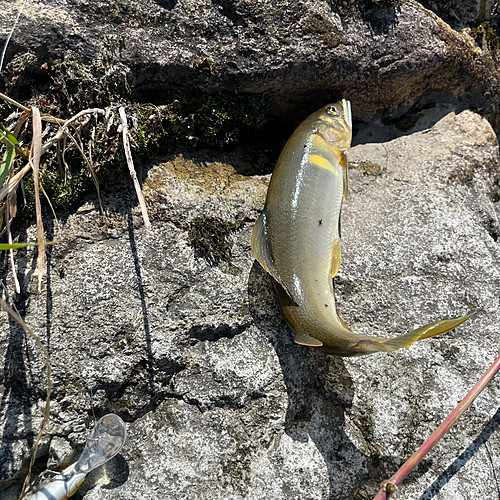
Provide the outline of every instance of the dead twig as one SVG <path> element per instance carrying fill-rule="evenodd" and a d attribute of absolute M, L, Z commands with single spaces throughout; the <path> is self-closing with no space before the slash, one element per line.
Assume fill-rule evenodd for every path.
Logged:
<path fill-rule="evenodd" d="M 381 489 L 373 500 L 385 500 L 395 491 L 397 487 L 405 478 L 421 461 L 424 457 L 437 443 L 454 424 L 494 377 L 500 369 L 500 355 L 467 395 L 436 430 L 408 460 L 403 465 L 389 480 L 385 481 L 381 484 Z"/>
<path fill-rule="evenodd" d="M 60 128 L 56 134 L 42 147 L 42 155 L 54 144 L 58 143 L 62 139 L 64 135 L 68 133 L 67 128 L 79 119 L 86 115 L 93 114 L 98 114 L 105 115 L 105 110 L 98 108 L 89 109 L 83 110 L 76 114 L 76 115 L 65 121 L 60 120 L 62 123 Z"/>
<path fill-rule="evenodd" d="M 151 230 L 151 225 L 149 219 L 145 202 L 139 182 L 136 173 L 132 157 L 128 135 L 128 128 L 127 117 L 125 111 L 125 109 L 122 105 L 119 109 L 119 113 L 121 121 L 124 148 L 128 166 L 134 185 L 142 212 L 145 227 Z"/>

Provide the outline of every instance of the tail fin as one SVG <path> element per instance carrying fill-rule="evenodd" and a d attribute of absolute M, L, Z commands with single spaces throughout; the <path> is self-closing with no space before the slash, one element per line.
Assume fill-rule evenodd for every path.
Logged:
<path fill-rule="evenodd" d="M 395 351 L 401 348 L 405 348 L 409 347 L 415 342 L 424 339 L 433 337 L 447 332 L 452 330 L 470 318 L 471 314 L 460 318 L 446 320 L 442 320 L 428 324 L 406 334 L 392 339 L 388 339 L 372 341 L 360 341 L 358 345 L 366 342 L 371 344 L 369 349 L 375 351 Z"/>

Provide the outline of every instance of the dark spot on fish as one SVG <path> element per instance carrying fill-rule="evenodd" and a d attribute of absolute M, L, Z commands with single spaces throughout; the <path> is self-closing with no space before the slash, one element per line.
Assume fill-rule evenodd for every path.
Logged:
<path fill-rule="evenodd" d="M 328 308 L 328 304 L 324 304 L 326 308 L 327 306 Z"/>
<path fill-rule="evenodd" d="M 319 225 L 322 225 L 322 219 L 321 219 L 318 221 Z"/>

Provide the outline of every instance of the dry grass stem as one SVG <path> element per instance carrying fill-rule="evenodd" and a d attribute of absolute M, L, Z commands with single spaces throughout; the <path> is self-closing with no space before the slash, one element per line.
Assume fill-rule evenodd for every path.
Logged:
<path fill-rule="evenodd" d="M 14 258 L 14 249 L 10 247 L 9 253 L 12 272 L 16 293 L 20 294 L 21 291 L 19 282 L 17 276 Z M 8 244 L 11 245 L 13 244 L 12 236 L 10 228 L 10 220 L 11 216 L 10 211 L 11 213 L 10 206 L 10 197 L 7 197 L 6 202 L 6 215 L 5 213 L 6 228 L 8 240 Z"/>
<path fill-rule="evenodd" d="M 0 201 L 8 195 L 9 195 L 15 191 L 24 176 L 32 167 L 31 160 L 27 165 L 11 178 L 0 190 Z"/>
<path fill-rule="evenodd" d="M 98 179 L 92 166 L 90 161 L 84 151 L 80 139 L 77 140 L 74 136 L 67 131 L 66 130 L 66 134 L 71 140 L 77 148 L 82 156 L 96 188 L 101 213 L 104 214 L 103 206 L 102 206 L 100 194 L 99 183 Z"/>
<path fill-rule="evenodd" d="M 2 93 L 0 93 L 0 98 L 26 112 L 30 112 L 30 109 L 21 104 Z"/>
<path fill-rule="evenodd" d="M 15 128 L 12 134 L 17 140 L 18 137 L 22 127 L 26 121 L 31 115 L 31 111 L 30 110 L 26 110 L 21 114 L 19 118 Z"/>
<path fill-rule="evenodd" d="M 54 144 L 58 143 L 64 136 L 67 132 L 68 126 L 73 125 L 76 121 L 85 116 L 91 114 L 98 114 L 105 115 L 105 110 L 98 108 L 94 108 L 81 111 L 74 116 L 62 123 L 60 128 L 54 137 L 51 138 L 42 148 L 42 155 Z"/>
<path fill-rule="evenodd" d="M 148 216 L 147 209 L 139 182 L 136 173 L 132 157 L 128 135 L 128 124 L 124 106 L 119 108 L 119 112 L 122 126 L 123 141 L 125 153 L 129 170 L 133 181 L 143 216 L 144 224 L 147 229 L 151 229 L 151 225 Z"/>
<path fill-rule="evenodd" d="M 51 209 L 56 225 L 60 224 L 58 222 L 58 220 L 55 211 L 50 199 L 45 190 L 43 187 L 42 183 L 40 181 L 40 188 L 48 203 Z"/>
<path fill-rule="evenodd" d="M 38 254 L 38 291 L 40 294 L 42 287 L 42 283 L 45 258 L 44 231 L 42 217 L 40 198 L 39 175 L 39 169 L 41 153 L 41 137 L 42 133 L 41 118 L 38 108 L 32 106 L 33 118 L 33 140 L 31 153 L 33 164 L 33 168 L 35 195 L 35 205 L 37 228 Z"/>
<path fill-rule="evenodd" d="M 0 93 L 0 98 L 20 109 L 31 114 L 31 109 L 19 103 L 13 99 L 2 93 Z M 54 123 L 57 124 L 62 125 L 66 122 L 61 119 L 55 118 L 50 115 L 45 114 L 41 114 L 41 119 L 50 123 Z"/>

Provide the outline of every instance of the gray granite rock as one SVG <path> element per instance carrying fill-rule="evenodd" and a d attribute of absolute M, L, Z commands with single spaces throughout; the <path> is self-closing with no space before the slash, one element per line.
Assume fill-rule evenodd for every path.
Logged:
<path fill-rule="evenodd" d="M 48 270 L 41 295 L 34 290 L 36 261 L 32 250 L 18 250 L 16 260 L 24 293 L 15 300 L 18 308 L 49 348 L 53 366 L 54 387 L 50 421 L 37 462 L 38 471 L 46 465 L 51 441 L 58 435 L 80 452 L 92 414 L 91 397 L 98 417 L 108 412 L 118 413 L 128 424 L 128 442 L 118 458 L 90 475 L 75 498 L 90 500 L 160 499 L 365 499 L 374 497 L 379 483 L 393 474 L 469 390 L 498 354 L 500 263 L 498 213 L 499 185 L 498 144 L 491 126 L 477 114 L 468 112 L 422 115 L 408 134 L 390 141 L 363 143 L 351 151 L 350 194 L 342 215 L 343 263 L 335 284 L 340 313 L 355 332 L 393 336 L 436 319 L 474 313 L 474 317 L 457 331 L 392 354 L 382 353 L 356 359 L 334 358 L 295 344 L 274 303 L 270 279 L 254 260 L 249 246 L 252 227 L 264 202 L 269 176 L 241 176 L 228 164 L 195 162 L 178 157 L 150 168 L 144 187 L 154 230 L 144 230 L 132 191 L 119 187 L 102 195 L 108 216 L 99 215 L 94 199 L 60 218 L 59 226 L 46 220 L 48 237 L 61 242 L 48 249 Z M 496 498 L 500 442 L 497 434 L 499 387 L 495 380 L 393 497 L 410 500 Z M 41 419 L 44 393 L 44 365 L 35 345 L 1 315 L 0 348 L 3 368 L 0 431 L 0 475 L 6 498 L 13 498 L 26 470 L 30 446 Z M 19 237 L 34 238 L 34 226 Z"/>
<path fill-rule="evenodd" d="M 152 99 L 161 105 L 162 92 L 183 91 L 266 94 L 272 101 L 271 116 L 298 120 L 327 102 L 349 95 L 357 117 L 390 116 L 403 113 L 410 108 L 447 100 L 461 106 L 468 102 L 496 118 L 498 103 L 498 70 L 493 53 L 487 47 L 479 48 L 471 36 L 454 30 L 433 13 L 414 0 L 388 2 L 346 1 L 291 2 L 280 0 L 257 1 L 251 0 L 114 0 L 106 3 L 75 0 L 45 0 L 26 6 L 7 50 L 6 62 L 14 61 L 2 84 L 14 92 L 18 83 L 25 94 L 45 92 L 53 76 L 50 64 L 59 57 L 68 61 L 68 72 L 87 84 L 90 95 L 101 79 L 109 81 L 108 90 L 114 97 Z M 3 0 L 0 22 L 0 46 L 7 37 L 21 3 Z M 17 64 L 14 56 L 28 51 L 36 58 Z M 77 90 L 61 88 L 61 92 L 72 92 Z M 93 98 L 100 102 L 102 94 Z"/>
<path fill-rule="evenodd" d="M 65 439 L 58 436 L 55 436 L 50 440 L 49 457 L 47 464 L 47 468 L 51 470 L 58 469 L 62 469 L 67 467 L 75 461 L 75 454 L 73 449 L 70 443 Z"/>

